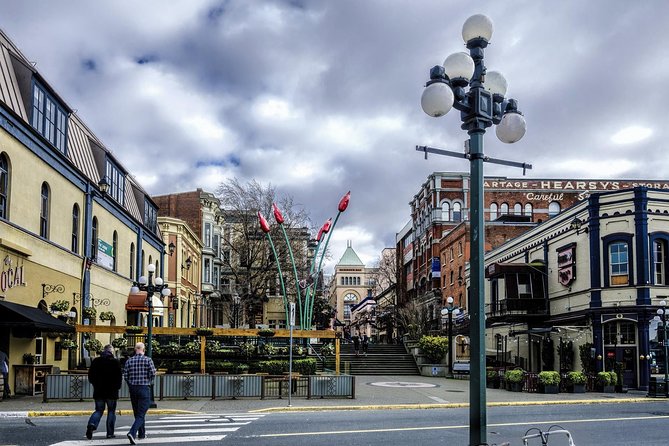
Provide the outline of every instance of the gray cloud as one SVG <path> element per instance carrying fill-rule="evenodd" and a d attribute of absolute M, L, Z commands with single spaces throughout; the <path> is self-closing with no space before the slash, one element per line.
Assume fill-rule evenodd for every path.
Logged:
<path fill-rule="evenodd" d="M 528 177 L 623 178 L 666 179 L 668 164 L 664 118 L 668 95 L 669 62 L 663 57 L 668 39 L 665 29 L 669 3 L 658 1 L 477 2 L 477 8 L 440 1 L 277 1 L 101 2 L 49 2 L 0 0 L 3 13 L 0 25 L 73 108 L 151 193 L 161 194 L 203 187 L 211 191 L 228 176 L 274 184 L 280 192 L 293 195 L 310 213 L 315 227 L 336 213 L 337 202 L 348 189 L 352 191 L 351 207 L 339 221 L 332 247 L 333 260 L 339 260 L 349 237 L 362 259 L 371 262 L 385 246 L 393 246 L 395 235 L 411 217 L 408 203 L 432 170 L 469 171 L 467 161 L 431 156 L 426 162 L 413 146 L 424 144 L 459 151 L 465 138 L 456 112 L 440 119 L 429 118 L 420 110 L 420 95 L 429 70 L 452 52 L 465 50 L 460 35 L 463 20 L 475 13 L 486 13 L 495 23 L 495 32 L 485 57 L 488 68 L 503 71 L 509 83 L 509 94 L 517 99 L 529 125 L 526 137 L 512 147 L 498 142 L 491 131 L 486 140 L 487 155 L 532 163 Z M 649 137 L 637 143 L 613 144 L 610 136 L 632 125 L 652 130 Z M 522 176 L 517 169 L 486 164 L 486 175 Z"/>

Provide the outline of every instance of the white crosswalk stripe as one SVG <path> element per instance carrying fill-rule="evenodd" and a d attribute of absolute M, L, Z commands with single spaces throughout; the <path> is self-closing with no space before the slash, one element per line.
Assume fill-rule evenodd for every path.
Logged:
<path fill-rule="evenodd" d="M 146 438 L 137 444 L 155 444 L 176 443 L 222 441 L 227 435 L 265 416 L 256 414 L 250 415 L 239 413 L 227 414 L 176 415 L 161 417 L 156 419 L 152 417 L 146 420 Z M 131 426 L 127 425 L 119 425 L 115 426 L 116 438 L 107 439 L 104 427 L 104 422 L 101 422 L 99 431 L 94 433 L 93 440 L 79 440 L 65 441 L 53 444 L 50 446 L 83 446 L 128 444 L 128 440 L 125 435 Z"/>

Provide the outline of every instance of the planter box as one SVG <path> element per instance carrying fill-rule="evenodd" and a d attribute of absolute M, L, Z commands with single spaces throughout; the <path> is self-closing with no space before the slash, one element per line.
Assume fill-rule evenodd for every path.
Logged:
<path fill-rule="evenodd" d="M 598 390 L 603 393 L 614 393 L 615 391 L 615 387 L 614 385 L 611 385 L 607 386 L 598 386 Z"/>
<path fill-rule="evenodd" d="M 585 393 L 585 384 L 572 384 L 567 387 L 568 392 L 573 393 Z"/>
<path fill-rule="evenodd" d="M 540 393 L 549 394 L 558 394 L 559 392 L 559 386 L 557 385 L 543 385 L 541 383 L 539 387 Z"/>
<path fill-rule="evenodd" d="M 438 376 L 445 377 L 446 375 L 447 367 L 442 364 L 420 364 L 419 367 L 421 376 Z"/>
<path fill-rule="evenodd" d="M 507 382 L 507 390 L 514 392 L 522 392 L 523 388 L 523 382 Z"/>

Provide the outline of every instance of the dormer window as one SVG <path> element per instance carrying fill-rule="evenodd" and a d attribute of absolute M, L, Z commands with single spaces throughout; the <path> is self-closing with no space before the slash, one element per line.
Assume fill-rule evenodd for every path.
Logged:
<path fill-rule="evenodd" d="M 67 113 L 58 103 L 40 84 L 36 83 L 33 86 L 33 97 L 32 118 L 31 123 L 34 128 L 46 139 L 62 153 L 66 155 Z"/>
<path fill-rule="evenodd" d="M 144 223 L 147 228 L 149 228 L 154 234 L 157 230 L 157 208 L 147 199 L 145 199 L 144 206 Z"/>
<path fill-rule="evenodd" d="M 106 170 L 106 178 L 109 185 L 108 194 L 110 196 L 121 205 L 124 205 L 125 185 L 125 178 L 124 174 L 115 164 L 108 160 L 107 159 Z"/>

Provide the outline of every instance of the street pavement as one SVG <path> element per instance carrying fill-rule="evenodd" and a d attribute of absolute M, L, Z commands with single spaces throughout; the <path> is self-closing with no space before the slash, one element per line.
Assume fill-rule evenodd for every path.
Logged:
<path fill-rule="evenodd" d="M 415 409 L 462 407 L 469 405 L 469 379 L 448 379 L 441 377 L 409 376 L 355 376 L 355 399 L 292 398 L 289 405 L 289 398 L 277 399 L 240 398 L 236 399 L 181 399 L 157 400 L 157 409 L 151 409 L 149 414 L 166 414 L 198 412 L 205 413 L 216 413 L 236 411 L 245 412 L 251 411 L 262 412 L 287 411 L 342 410 Z M 632 391 L 625 393 L 604 393 L 590 392 L 582 394 L 561 393 L 557 394 L 545 394 L 521 392 L 512 392 L 500 389 L 486 389 L 487 406 L 570 404 L 627 403 L 656 401 L 661 403 L 667 399 L 646 397 L 646 392 Z M 0 401 L 0 417 L 26 417 L 49 416 L 86 415 L 93 411 L 92 400 L 78 401 L 52 401 L 44 403 L 41 396 L 19 396 Z M 132 414 L 130 400 L 120 400 L 118 406 L 122 414 Z"/>

